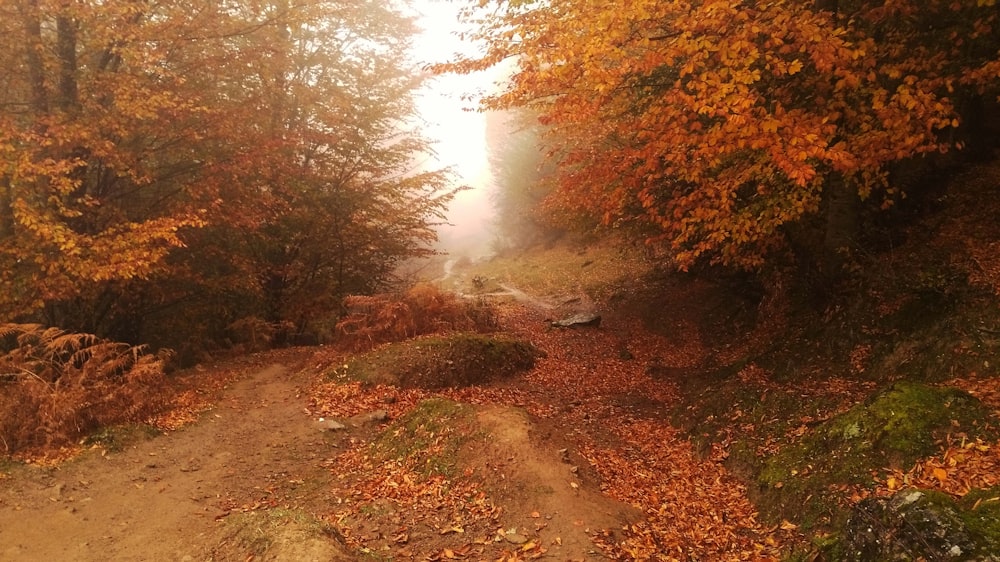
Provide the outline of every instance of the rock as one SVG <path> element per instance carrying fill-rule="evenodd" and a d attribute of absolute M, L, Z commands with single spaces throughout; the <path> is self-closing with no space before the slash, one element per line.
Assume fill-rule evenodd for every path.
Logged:
<path fill-rule="evenodd" d="M 601 316 L 594 313 L 577 313 L 563 319 L 553 321 L 549 324 L 553 327 L 569 327 L 586 326 L 599 327 L 601 322 Z"/>
<path fill-rule="evenodd" d="M 387 421 L 389 417 L 387 410 L 381 409 L 357 415 L 352 417 L 348 420 L 348 424 L 355 427 L 365 425 L 379 423 Z"/>
<path fill-rule="evenodd" d="M 898 492 L 890 498 L 870 498 L 862 501 L 853 510 L 844 528 L 845 556 L 852 560 L 967 560 L 1000 561 L 993 544 L 986 538 L 970 530 L 963 519 L 960 507 L 949 497 L 942 493 L 910 489 Z"/>
<path fill-rule="evenodd" d="M 319 431 L 338 431 L 347 429 L 346 425 L 335 420 L 330 419 L 320 418 L 315 425 Z"/>
<path fill-rule="evenodd" d="M 506 541 L 512 544 L 519 545 L 526 543 L 529 539 L 527 537 L 516 532 L 508 531 L 505 535 Z"/>

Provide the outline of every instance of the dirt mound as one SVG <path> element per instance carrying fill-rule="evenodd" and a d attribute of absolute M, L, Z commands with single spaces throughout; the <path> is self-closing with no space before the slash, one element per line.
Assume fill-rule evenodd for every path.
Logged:
<path fill-rule="evenodd" d="M 438 398 L 423 401 L 383 429 L 366 448 L 345 453 L 335 463 L 345 477 L 336 484 L 334 495 L 345 507 L 335 515 L 351 545 L 363 552 L 379 552 L 382 556 L 436 560 L 460 557 L 476 560 L 519 560 L 544 556 L 565 560 L 606 559 L 594 544 L 593 536 L 609 537 L 625 525 L 641 518 L 641 511 L 601 494 L 598 480 L 576 462 L 586 462 L 539 425 L 552 422 L 530 418 L 522 409 L 497 405 L 476 406 Z"/>
<path fill-rule="evenodd" d="M 358 380 L 374 384 L 385 384 L 408 388 L 423 388 L 430 389 L 476 385 L 510 377 L 531 368 L 541 352 L 529 343 L 502 336 L 471 333 L 456 333 L 418 338 L 387 345 L 357 357 L 332 373 L 335 378 Z"/>

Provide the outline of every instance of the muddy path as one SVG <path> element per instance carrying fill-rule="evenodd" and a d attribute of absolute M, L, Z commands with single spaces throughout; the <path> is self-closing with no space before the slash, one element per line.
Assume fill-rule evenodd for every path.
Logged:
<path fill-rule="evenodd" d="M 117 452 L 95 449 L 55 468 L 19 467 L 0 483 L 0 560 L 150 561 L 173 560 L 247 560 L 244 547 L 233 542 L 226 518 L 242 509 L 269 507 L 315 511 L 333 474 L 320 463 L 335 452 L 304 411 L 302 394 L 309 378 L 290 365 L 276 363 L 248 368 L 246 376 L 234 383 L 212 409 L 202 415 L 201 421 L 177 431 L 129 445 Z M 331 539 L 328 545 L 303 545 L 316 551 L 309 559 L 335 559 L 340 549 Z"/>

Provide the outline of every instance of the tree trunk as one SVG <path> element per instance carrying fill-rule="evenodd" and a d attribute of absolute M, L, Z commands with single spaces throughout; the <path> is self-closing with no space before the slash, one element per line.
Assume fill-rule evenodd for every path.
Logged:
<path fill-rule="evenodd" d="M 36 115 L 44 115 L 48 113 L 48 95 L 45 83 L 45 75 L 44 62 L 42 58 L 43 44 L 41 32 L 41 25 L 38 12 L 38 0 L 28 0 L 27 5 L 27 11 L 22 13 L 23 23 L 28 41 L 25 47 L 25 51 L 31 94 L 31 107 Z"/>
<path fill-rule="evenodd" d="M 56 45 L 59 64 L 59 108 L 68 112 L 79 108 L 78 84 L 77 43 L 77 25 L 75 21 L 66 15 L 61 15 L 56 17 L 57 35 Z"/>
<path fill-rule="evenodd" d="M 13 201 L 11 190 L 11 178 L 9 174 L 5 174 L 0 177 L 0 242 L 14 234 L 14 221 L 12 205 Z"/>
<path fill-rule="evenodd" d="M 843 178 L 835 176 L 829 180 L 826 190 L 825 229 L 823 243 L 823 263 L 826 275 L 836 277 L 847 262 L 847 259 L 854 247 L 859 229 L 860 199 L 857 193 L 845 186 Z"/>

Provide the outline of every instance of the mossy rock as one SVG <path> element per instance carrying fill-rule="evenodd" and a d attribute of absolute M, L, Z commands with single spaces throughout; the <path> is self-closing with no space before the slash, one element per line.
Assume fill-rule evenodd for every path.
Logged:
<path fill-rule="evenodd" d="M 373 384 L 387 384 L 401 387 L 433 389 L 437 388 L 470 386 L 507 378 L 532 368 L 536 359 L 543 353 L 529 343 L 501 336 L 470 333 L 457 333 L 418 338 L 386 345 L 359 356 L 332 374 Z"/>
<path fill-rule="evenodd" d="M 974 397 L 959 389 L 935 387 L 917 383 L 899 382 L 871 396 L 864 402 L 818 426 L 799 441 L 766 460 L 757 477 L 758 506 L 766 520 L 777 521 L 784 519 L 795 520 L 806 527 L 840 525 L 846 514 L 837 503 L 831 490 L 845 485 L 871 487 L 873 474 L 886 467 L 909 469 L 917 459 L 938 453 L 941 440 L 948 434 L 964 432 L 971 438 L 981 437 L 989 442 L 996 438 L 996 433 L 988 422 L 991 413 Z"/>

